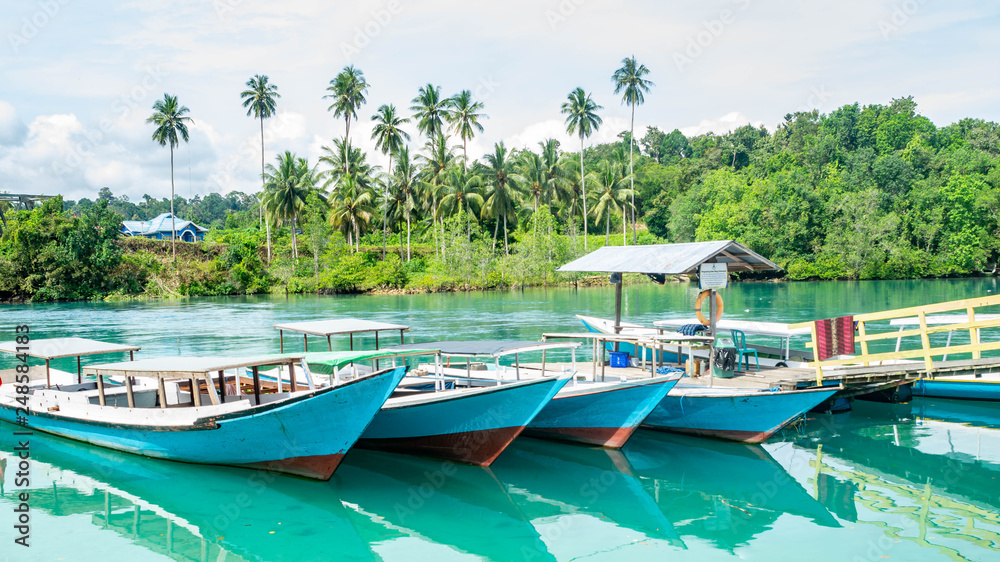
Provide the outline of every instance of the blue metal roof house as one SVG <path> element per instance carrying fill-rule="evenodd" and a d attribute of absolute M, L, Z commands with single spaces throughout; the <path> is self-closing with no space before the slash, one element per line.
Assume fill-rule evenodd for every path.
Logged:
<path fill-rule="evenodd" d="M 141 236 L 146 238 L 162 240 L 171 238 L 171 213 L 164 213 L 149 221 L 123 221 L 121 231 L 124 236 Z M 209 230 L 192 222 L 179 219 L 175 219 L 176 236 L 179 240 L 191 242 L 204 240 L 204 234 Z"/>

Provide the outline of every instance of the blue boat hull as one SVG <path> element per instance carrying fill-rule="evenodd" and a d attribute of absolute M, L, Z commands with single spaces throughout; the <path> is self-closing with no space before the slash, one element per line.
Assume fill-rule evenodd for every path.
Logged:
<path fill-rule="evenodd" d="M 930 380 L 922 379 L 915 382 L 912 388 L 914 396 L 979 400 L 1000 400 L 1000 382 L 994 381 L 968 380 Z"/>
<path fill-rule="evenodd" d="M 644 421 L 643 426 L 653 429 L 708 436 L 741 442 L 756 443 L 762 442 L 789 423 L 836 393 L 838 388 L 778 392 L 724 393 L 689 394 L 675 390 L 666 396 Z"/>
<path fill-rule="evenodd" d="M 342 459 L 405 374 L 405 368 L 401 367 L 333 387 L 318 390 L 309 394 L 220 415 L 202 418 L 190 426 L 158 426 L 101 422 L 56 415 L 46 412 L 33 412 L 26 418 L 28 428 L 108 448 L 150 457 L 184 462 L 248 467 L 324 480 L 329 479 Z M 0 420 L 15 423 L 15 408 L 0 403 Z M 137 415 L 157 410 L 135 409 Z"/>
<path fill-rule="evenodd" d="M 426 401 L 395 404 L 390 400 L 375 416 L 357 444 L 363 448 L 408 453 L 485 466 L 489 465 L 524 429 L 539 412 L 568 381 L 564 378 L 545 378 L 461 391 L 446 391 L 439 393 L 426 393 Z"/>
<path fill-rule="evenodd" d="M 676 384 L 679 379 L 674 378 L 650 382 L 636 381 L 615 386 L 577 392 L 569 387 L 552 399 L 531 422 L 525 431 L 526 435 L 613 448 L 621 448 L 642 422 Z"/>

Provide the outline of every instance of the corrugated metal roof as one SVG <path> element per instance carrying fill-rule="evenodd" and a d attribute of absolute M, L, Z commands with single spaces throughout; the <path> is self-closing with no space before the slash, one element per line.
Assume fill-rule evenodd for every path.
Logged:
<path fill-rule="evenodd" d="M 148 234 L 160 232 L 171 233 L 171 213 L 163 213 L 148 221 L 123 221 L 123 226 L 128 230 L 134 234 Z M 176 227 L 176 232 L 180 232 L 190 225 L 198 232 L 206 232 L 209 230 L 190 221 L 175 218 L 174 222 Z"/>
<path fill-rule="evenodd" d="M 672 275 L 697 273 L 701 263 L 726 263 L 730 272 L 749 271 L 780 270 L 779 266 L 742 245 L 732 240 L 654 245 L 630 246 L 606 246 L 562 266 L 557 271 L 638 273 Z"/>
<path fill-rule="evenodd" d="M 19 344 L 13 341 L 0 343 L 0 352 L 15 354 L 25 353 L 32 357 L 47 359 L 53 359 L 67 357 L 77 357 L 87 355 L 116 353 L 141 350 L 139 346 L 124 345 L 75 337 L 67 337 L 63 338 L 31 339 L 28 344 Z"/>
<path fill-rule="evenodd" d="M 282 330 L 324 336 L 339 334 L 348 334 L 395 330 L 409 330 L 408 326 L 404 325 L 352 318 L 334 319 L 274 324 L 274 328 Z"/>

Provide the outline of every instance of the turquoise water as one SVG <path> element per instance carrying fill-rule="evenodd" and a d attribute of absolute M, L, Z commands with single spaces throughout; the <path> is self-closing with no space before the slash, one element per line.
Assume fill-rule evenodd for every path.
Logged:
<path fill-rule="evenodd" d="M 1000 560 L 1000 408 L 996 404 L 919 399 L 907 405 L 856 403 L 853 411 L 836 415 L 811 415 L 805 424 L 786 431 L 759 447 L 640 430 L 621 452 L 520 438 L 488 469 L 385 453 L 352 450 L 330 482 L 321 483 L 239 469 L 194 466 L 142 458 L 36 434 L 31 439 L 31 548 L 12 545 L 16 493 L 12 427 L 0 424 L 0 457 L 7 460 L 0 500 L 0 560 L 640 560 Z M 410 324 L 407 340 L 537 338 L 542 331 L 579 330 L 576 313 L 610 317 L 612 291 L 599 288 L 472 294 L 334 297 L 258 297 L 161 302 L 18 305 L 0 309 L 0 331 L 10 332 L 14 324 L 29 323 L 36 338 L 73 335 L 142 345 L 140 356 L 277 351 L 276 322 L 350 316 Z M 726 317 L 796 321 L 984 295 L 997 290 L 993 279 L 898 282 L 743 284 L 726 289 Z M 641 323 L 689 313 L 697 290 L 688 285 L 626 287 L 624 319 Z M 347 339 L 334 339 L 335 348 L 347 348 Z M 356 339 L 355 346 L 371 346 L 374 341 Z M 326 347 L 318 338 L 309 347 Z M 285 345 L 302 347 L 300 338 Z"/>

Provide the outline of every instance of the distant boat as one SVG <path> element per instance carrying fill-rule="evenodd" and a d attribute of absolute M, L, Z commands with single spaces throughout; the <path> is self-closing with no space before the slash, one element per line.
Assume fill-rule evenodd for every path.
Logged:
<path fill-rule="evenodd" d="M 225 465 L 260 469 L 323 480 L 329 479 L 341 461 L 404 375 L 404 367 L 391 369 L 324 388 L 285 393 L 261 394 L 258 387 L 253 394 L 227 395 L 225 382 L 220 380 L 220 392 L 216 392 L 211 373 L 235 369 L 281 364 L 290 366 L 301 356 L 263 356 L 247 358 L 207 357 L 162 358 L 84 367 L 83 374 L 97 376 L 96 381 L 57 389 L 37 388 L 27 395 L 27 416 L 11 384 L 0 387 L 0 420 L 44 432 L 144 456 L 194 463 Z M 191 393 L 192 406 L 168 405 L 166 384 L 181 379 L 200 391 Z M 124 407 L 107 405 L 104 377 L 124 376 L 128 404 Z M 153 379 L 155 387 L 133 387 L 132 378 Z M 314 387 L 308 369 L 303 369 L 310 386 Z"/>
<path fill-rule="evenodd" d="M 605 381 L 584 380 L 577 373 L 569 373 L 570 378 L 527 424 L 524 435 L 620 449 L 651 411 L 679 380 L 680 373 L 639 380 L 609 379 Z M 466 362 L 462 367 L 435 366 L 437 373 L 453 381 L 474 380 L 481 384 L 508 384 L 519 382 L 543 380 L 568 376 L 546 370 L 544 360 L 540 367 L 520 366 L 519 354 L 535 352 L 575 351 L 579 344 L 571 342 L 505 341 L 440 341 L 414 345 L 433 347 L 441 350 L 442 355 L 452 359 L 460 358 Z M 474 358 L 489 358 L 493 365 L 480 364 L 477 369 L 470 368 Z M 515 366 L 505 367 L 499 364 L 500 358 L 515 356 Z M 394 349 L 406 349 L 411 346 L 400 346 Z"/>

